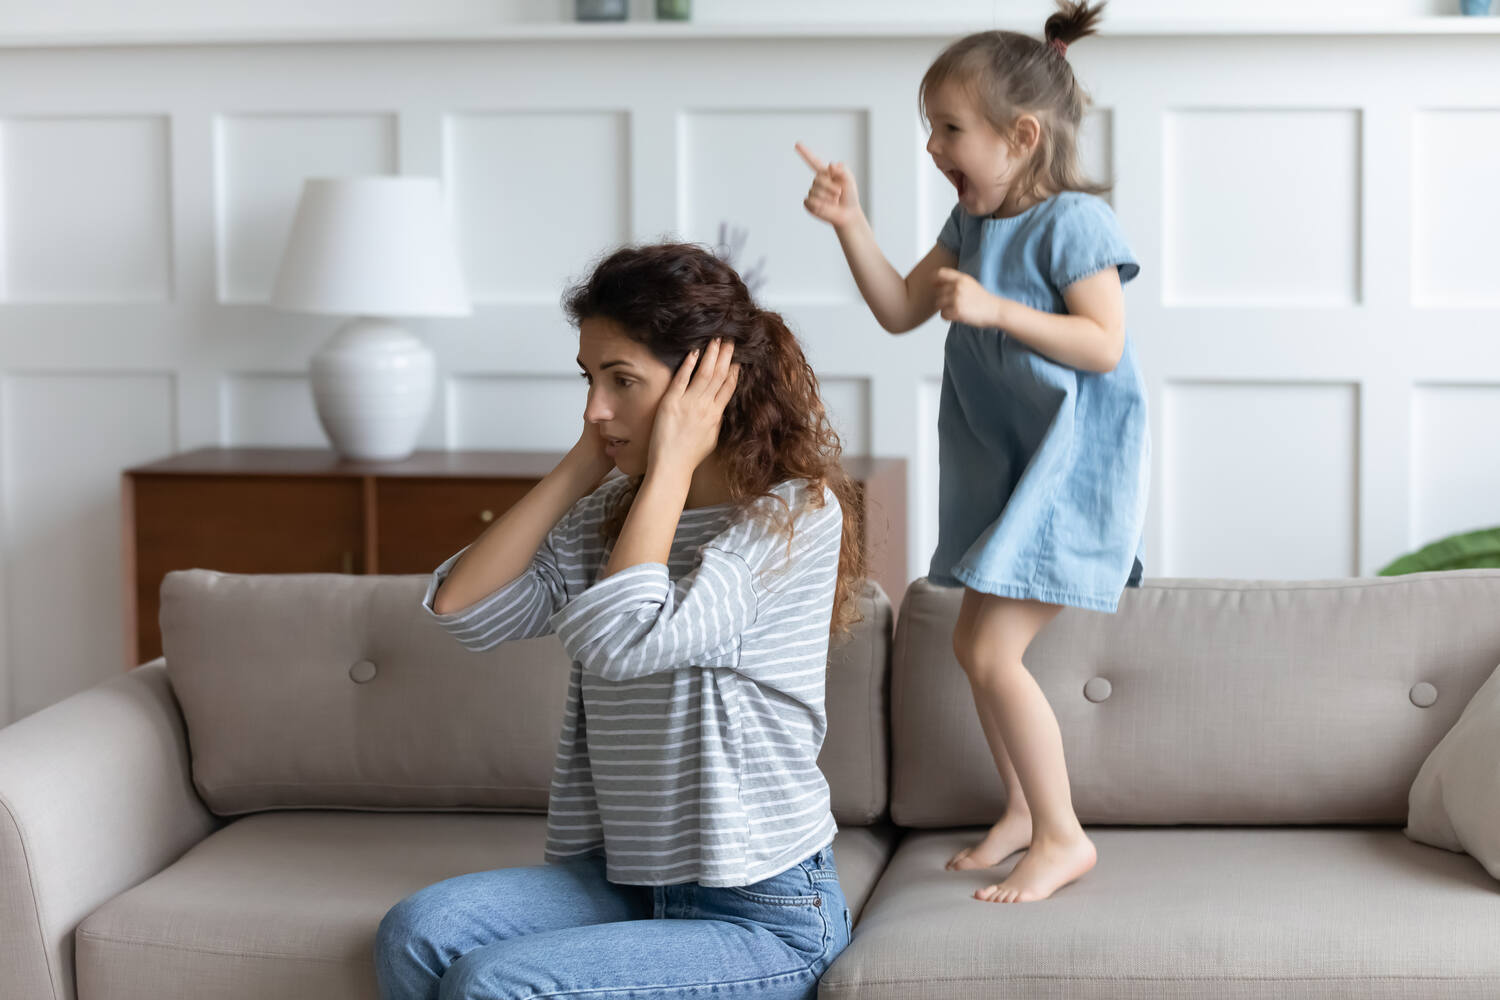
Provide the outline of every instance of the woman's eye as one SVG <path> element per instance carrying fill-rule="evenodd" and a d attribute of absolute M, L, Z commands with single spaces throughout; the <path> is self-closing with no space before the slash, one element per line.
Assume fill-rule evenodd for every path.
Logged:
<path fill-rule="evenodd" d="M 951 124 L 947 126 L 947 130 L 951 133 L 957 133 L 959 130 L 957 126 Z"/>
<path fill-rule="evenodd" d="M 631 380 L 623 378 L 617 378 L 616 383 L 619 388 L 627 388 L 634 383 Z"/>
<path fill-rule="evenodd" d="M 584 372 L 579 372 L 578 375 L 579 377 L 587 382 L 591 382 L 591 378 L 588 373 Z"/>

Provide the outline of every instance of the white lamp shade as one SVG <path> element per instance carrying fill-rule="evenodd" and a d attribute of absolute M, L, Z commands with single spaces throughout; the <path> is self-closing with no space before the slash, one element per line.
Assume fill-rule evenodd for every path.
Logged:
<path fill-rule="evenodd" d="M 372 176 L 345 178 L 315 178 L 306 180 L 280 265 L 271 300 L 274 306 L 289 311 L 325 314 L 376 316 L 466 316 L 472 311 L 438 180 L 427 177 Z"/>

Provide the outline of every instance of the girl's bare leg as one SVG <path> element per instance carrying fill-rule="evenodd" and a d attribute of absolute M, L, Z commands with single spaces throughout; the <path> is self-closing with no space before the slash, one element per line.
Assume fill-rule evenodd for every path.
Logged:
<path fill-rule="evenodd" d="M 1002 815 L 981 840 L 958 851 L 945 866 L 949 870 L 963 870 L 995 866 L 1016 852 L 1027 847 L 1033 837 L 1031 814 L 1017 775 L 1003 742 L 998 723 L 989 705 L 977 697 L 975 702 L 981 725 L 1006 791 L 1006 805 Z M 979 605 L 984 595 L 966 588 L 958 621 L 954 631 L 954 650 L 962 658 L 964 654 L 958 651 L 967 648 Z"/>
<path fill-rule="evenodd" d="M 972 622 L 964 636 L 955 635 L 956 651 L 969 679 L 983 721 L 988 708 L 1010 759 L 1031 814 L 1033 830 L 1028 852 L 1005 879 L 976 893 L 976 899 L 999 902 L 1024 902 L 1045 899 L 1095 866 L 1097 853 L 1074 813 L 1059 725 L 1043 693 L 1021 659 L 1038 632 L 1062 610 L 1056 605 L 976 594 Z"/>

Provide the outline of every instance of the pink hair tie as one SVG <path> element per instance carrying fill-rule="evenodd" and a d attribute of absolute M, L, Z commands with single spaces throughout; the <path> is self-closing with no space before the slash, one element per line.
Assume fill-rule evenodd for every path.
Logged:
<path fill-rule="evenodd" d="M 1065 59 L 1068 43 L 1059 38 L 1054 38 L 1049 43 L 1052 48 L 1056 51 L 1059 56 Z"/>

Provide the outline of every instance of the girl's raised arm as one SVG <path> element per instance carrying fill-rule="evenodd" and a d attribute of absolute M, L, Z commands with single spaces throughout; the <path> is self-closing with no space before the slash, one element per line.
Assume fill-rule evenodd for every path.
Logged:
<path fill-rule="evenodd" d="M 815 177 L 804 205 L 808 212 L 834 227 L 859 290 L 882 328 L 892 333 L 905 333 L 929 319 L 937 311 L 935 277 L 940 268 L 956 266 L 957 259 L 951 250 L 938 243 L 904 278 L 888 261 L 878 246 L 872 229 L 859 203 L 857 187 L 853 174 L 841 163 L 825 163 L 798 142 L 796 151 L 814 172 Z"/>

